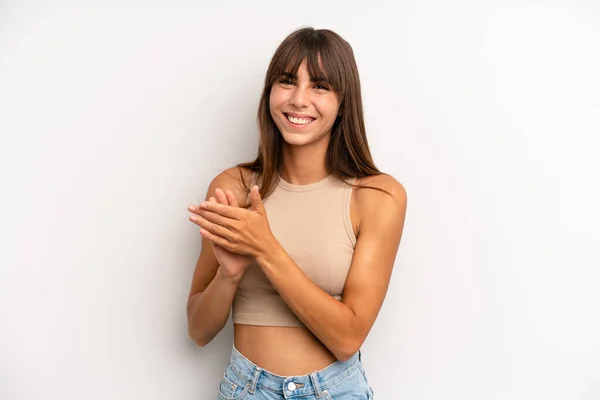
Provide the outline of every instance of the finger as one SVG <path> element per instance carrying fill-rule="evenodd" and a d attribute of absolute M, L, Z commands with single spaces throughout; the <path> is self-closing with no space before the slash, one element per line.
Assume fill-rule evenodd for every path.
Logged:
<path fill-rule="evenodd" d="M 197 214 L 202 218 L 208 221 L 225 228 L 233 232 L 237 230 L 236 225 L 237 221 L 233 219 L 226 217 L 222 216 L 217 213 L 200 209 Z"/>
<path fill-rule="evenodd" d="M 229 202 L 229 205 L 235 207 L 239 207 L 239 205 L 235 196 L 232 191 L 228 189 L 228 190 L 225 191 L 225 193 Z"/>
<path fill-rule="evenodd" d="M 194 205 L 192 205 L 188 207 L 188 211 L 192 212 L 196 214 L 200 215 L 200 212 L 201 208 L 198 204 L 198 206 Z M 216 202 L 214 197 L 210 197 L 208 201 L 211 202 L 215 203 Z M 190 218 L 191 220 L 191 217 Z"/>
<path fill-rule="evenodd" d="M 227 206 L 222 204 L 207 202 L 202 202 L 199 207 L 201 210 L 205 210 L 213 212 L 225 217 L 236 220 L 244 220 L 245 215 L 248 211 L 244 209 L 237 207 Z"/>
<path fill-rule="evenodd" d="M 250 196 L 252 208 L 252 210 L 256 211 L 263 215 L 266 214 L 265 212 L 263 203 L 261 198 L 259 189 L 257 185 L 254 185 L 251 190 Z"/>
<path fill-rule="evenodd" d="M 201 210 L 202 210 L 200 206 L 192 205 L 188 207 L 188 211 L 198 215 L 201 215 Z M 216 203 L 217 203 L 215 197 L 210 197 L 207 201 L 209 202 Z M 193 214 L 191 217 L 190 215 L 190 220 L 195 223 L 197 223 L 197 221 L 193 218 L 195 217 Z"/>
<path fill-rule="evenodd" d="M 225 239 L 210 232 L 204 229 L 200 229 L 200 231 L 201 235 L 212 243 L 216 245 L 220 246 L 230 251 L 234 251 L 233 247 L 230 242 Z"/>
<path fill-rule="evenodd" d="M 214 190 L 215 191 L 218 201 L 220 204 L 229 205 L 228 199 L 225 193 L 222 189 L 218 188 Z"/>
<path fill-rule="evenodd" d="M 202 228 L 214 234 L 222 237 L 228 240 L 232 239 L 232 232 L 226 228 L 216 223 L 214 223 L 201 216 L 192 216 L 190 219 Z"/>

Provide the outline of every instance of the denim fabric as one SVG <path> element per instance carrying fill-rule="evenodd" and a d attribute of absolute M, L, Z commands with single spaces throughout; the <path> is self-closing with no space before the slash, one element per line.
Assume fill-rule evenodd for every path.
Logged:
<path fill-rule="evenodd" d="M 280 376 L 259 367 L 243 356 L 234 346 L 230 360 L 219 383 L 217 400 L 281 400 L 285 399 L 308 400 L 374 400 L 373 391 L 368 383 L 366 375 L 360 359 L 361 355 L 359 351 L 347 361 L 337 361 L 322 370 L 299 376 Z"/>

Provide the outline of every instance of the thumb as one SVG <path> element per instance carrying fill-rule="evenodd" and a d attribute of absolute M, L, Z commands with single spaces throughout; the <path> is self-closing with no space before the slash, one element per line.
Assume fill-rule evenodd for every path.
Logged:
<path fill-rule="evenodd" d="M 259 190 L 257 185 L 254 185 L 251 189 L 250 197 L 251 201 L 252 210 L 258 212 L 263 215 L 265 214 L 265 211 L 263 203 L 260 195 Z"/>

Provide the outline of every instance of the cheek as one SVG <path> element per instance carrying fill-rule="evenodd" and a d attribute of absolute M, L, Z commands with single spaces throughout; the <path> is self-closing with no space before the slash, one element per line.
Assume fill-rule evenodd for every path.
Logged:
<path fill-rule="evenodd" d="M 285 93 L 280 90 L 274 89 L 273 88 L 270 94 L 269 103 L 271 107 L 276 108 L 280 107 L 281 105 L 285 103 Z"/>
<path fill-rule="evenodd" d="M 272 118 L 276 120 L 277 107 L 277 100 L 276 96 L 271 95 L 269 99 L 269 110 Z"/>
<path fill-rule="evenodd" d="M 329 120 L 333 120 L 337 117 L 338 109 L 338 103 L 326 100 L 325 101 L 321 101 L 315 104 L 319 112 L 324 119 Z"/>

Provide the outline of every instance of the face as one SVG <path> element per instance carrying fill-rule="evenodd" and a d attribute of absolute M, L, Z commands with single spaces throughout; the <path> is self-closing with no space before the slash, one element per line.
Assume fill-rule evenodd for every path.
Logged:
<path fill-rule="evenodd" d="M 299 146 L 324 141 L 329 142 L 332 126 L 338 116 L 339 106 L 339 98 L 328 82 L 311 82 L 306 65 L 306 60 L 303 60 L 297 72 L 297 77 L 289 76 L 283 76 L 274 81 L 270 94 L 270 113 L 275 123 L 282 135 L 286 143 Z"/>

